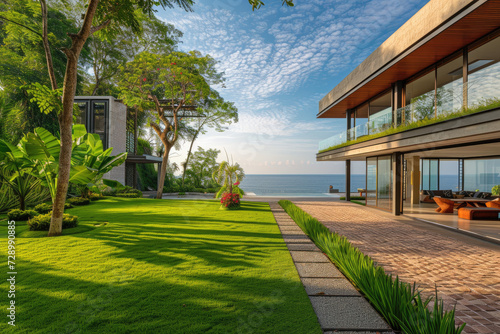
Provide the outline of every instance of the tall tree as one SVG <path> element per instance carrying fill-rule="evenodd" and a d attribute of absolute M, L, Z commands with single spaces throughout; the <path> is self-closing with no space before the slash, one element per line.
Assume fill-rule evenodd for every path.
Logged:
<path fill-rule="evenodd" d="M 164 8 L 176 5 L 190 11 L 194 0 L 132 0 L 120 2 L 113 0 L 89 0 L 80 29 L 77 34 L 69 34 L 71 41 L 71 46 L 62 50 L 67 58 L 62 97 L 62 109 L 58 116 L 60 128 L 60 147 L 59 174 L 52 214 L 51 223 L 48 235 L 53 236 L 61 235 L 62 229 L 62 221 L 70 174 L 71 162 L 72 138 L 73 108 L 77 82 L 78 63 L 81 52 L 89 36 L 107 27 L 107 32 L 113 37 L 113 25 L 130 27 L 134 31 L 139 31 L 139 24 L 135 9 L 140 9 L 145 13 L 151 15 L 155 12 L 153 6 L 160 5 Z"/>
<path fill-rule="evenodd" d="M 200 117 L 194 122 L 190 146 L 188 151 L 186 160 L 183 164 L 182 187 L 184 187 L 186 172 L 190 159 L 194 143 L 200 134 L 206 133 L 207 128 L 211 128 L 218 132 L 222 132 L 226 130 L 227 126 L 238 121 L 238 111 L 232 102 L 225 101 L 216 91 L 212 91 L 210 95 L 203 104 L 203 107 L 199 107 Z"/>
<path fill-rule="evenodd" d="M 182 118 L 182 112 L 208 97 L 211 92 L 210 85 L 217 85 L 223 82 L 222 74 L 215 69 L 216 62 L 209 56 L 203 56 L 198 52 L 192 51 L 188 53 L 176 52 L 166 55 L 153 54 L 146 52 L 141 53 L 123 69 L 123 78 L 120 83 L 121 91 L 121 97 L 126 105 L 145 110 L 152 110 L 154 116 L 149 123 L 161 141 L 164 147 L 161 166 L 159 184 L 164 184 L 169 154 L 179 138 L 180 129 Z M 158 187 L 157 194 L 158 199 L 162 198 L 162 187 Z"/>

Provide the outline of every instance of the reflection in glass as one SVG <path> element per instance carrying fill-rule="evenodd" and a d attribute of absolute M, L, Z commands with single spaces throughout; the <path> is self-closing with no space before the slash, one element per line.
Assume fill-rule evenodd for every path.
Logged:
<path fill-rule="evenodd" d="M 435 72 L 432 71 L 406 84 L 405 93 L 406 91 L 406 104 L 410 106 L 410 108 L 406 108 L 406 119 L 411 121 L 411 122 L 420 120 L 433 118 L 435 115 Z"/>
<path fill-rule="evenodd" d="M 367 183 L 366 204 L 370 206 L 376 206 L 377 204 L 376 200 L 377 182 L 377 158 L 367 158 L 366 162 L 367 172 L 366 171 Z"/>
<path fill-rule="evenodd" d="M 500 159 L 485 159 L 481 160 L 471 159 L 464 159 L 464 190 L 471 191 L 477 190 L 485 192 L 490 192 L 495 185 L 500 185 Z"/>
<path fill-rule="evenodd" d="M 369 134 L 378 133 L 384 131 L 388 129 L 392 126 L 392 111 L 391 96 L 390 92 L 374 100 L 369 103 L 369 113 L 370 113 L 368 122 L 369 130 Z"/>
<path fill-rule="evenodd" d="M 463 106 L 463 57 L 459 56 L 453 60 L 446 63 L 447 64 L 442 65 L 437 68 L 437 84 L 436 99 L 437 115 L 446 115 L 461 110 Z"/>
<path fill-rule="evenodd" d="M 500 95 L 500 36 L 488 42 L 469 52 L 468 57 L 468 106 L 472 107 L 483 104 L 489 104 L 496 100 L 498 102 Z"/>
<path fill-rule="evenodd" d="M 392 198 L 392 189 L 391 160 L 391 156 L 384 156 L 378 157 L 377 172 L 377 207 L 387 210 L 391 210 Z"/>

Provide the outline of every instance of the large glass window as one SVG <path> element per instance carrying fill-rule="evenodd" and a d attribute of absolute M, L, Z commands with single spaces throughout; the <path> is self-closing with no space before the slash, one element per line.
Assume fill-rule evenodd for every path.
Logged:
<path fill-rule="evenodd" d="M 500 97 L 500 36 L 468 52 L 468 103 L 469 107 L 489 104 L 495 100 L 498 101 Z"/>
<path fill-rule="evenodd" d="M 463 57 L 460 56 L 442 65 L 437 68 L 437 82 L 436 99 L 437 115 L 446 115 L 460 110 L 463 106 Z"/>
<path fill-rule="evenodd" d="M 103 146 L 106 150 L 108 147 L 107 137 L 108 129 L 108 102 L 100 100 L 80 100 L 74 102 L 78 105 L 79 112 L 76 117 L 75 124 L 84 124 L 86 128 L 89 133 L 94 133 L 98 134 L 103 143 Z"/>
<path fill-rule="evenodd" d="M 377 172 L 377 207 L 387 210 L 391 210 L 392 198 L 392 189 L 391 156 L 384 156 L 378 158 Z"/>
<path fill-rule="evenodd" d="M 500 159 L 485 159 L 481 160 L 473 159 L 464 159 L 464 190 L 471 191 L 477 190 L 485 192 L 491 192 L 492 187 L 496 185 L 500 185 Z"/>
<path fill-rule="evenodd" d="M 433 118 L 435 115 L 435 71 L 432 71 L 406 84 L 405 89 L 405 100 L 407 105 L 405 118 L 407 123 L 409 122 L 413 122 L 427 118 Z"/>
<path fill-rule="evenodd" d="M 426 190 L 439 190 L 440 187 L 439 182 L 439 159 L 422 159 L 421 174 L 422 175 L 421 182 L 421 189 Z"/>
<path fill-rule="evenodd" d="M 369 103 L 369 133 L 378 133 L 386 130 L 391 127 L 392 123 L 392 111 L 391 94 L 390 92 L 375 99 Z"/>
<path fill-rule="evenodd" d="M 368 135 L 368 120 L 369 110 L 368 103 L 365 104 L 357 108 L 355 113 L 356 117 L 355 124 L 355 137 L 358 138 L 363 136 Z"/>
<path fill-rule="evenodd" d="M 366 166 L 367 170 L 366 173 L 367 183 L 366 204 L 370 206 L 377 206 L 377 157 L 373 158 L 367 158 L 366 162 Z"/>
<path fill-rule="evenodd" d="M 458 159 L 439 159 L 439 182 L 441 190 L 446 190 L 459 191 L 459 177 L 460 179 L 459 170 L 459 163 Z"/>

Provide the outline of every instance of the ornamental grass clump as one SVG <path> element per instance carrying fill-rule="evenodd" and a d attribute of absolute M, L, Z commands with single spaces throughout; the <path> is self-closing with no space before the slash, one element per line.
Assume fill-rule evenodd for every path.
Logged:
<path fill-rule="evenodd" d="M 455 327 L 454 310 L 445 313 L 442 300 L 438 299 L 437 292 L 435 298 L 429 297 L 423 300 L 420 293 L 416 288 L 415 282 L 413 285 L 400 281 L 398 277 L 386 274 L 383 268 L 376 265 L 370 257 L 363 254 L 359 249 L 355 247 L 344 237 L 332 232 L 317 220 L 287 200 L 278 201 L 283 208 L 301 228 L 330 259 L 349 280 L 361 291 L 372 305 L 385 319 L 393 329 L 402 331 L 407 334 L 460 334 L 465 326 Z M 432 300 L 435 300 L 433 311 L 428 306 Z"/>

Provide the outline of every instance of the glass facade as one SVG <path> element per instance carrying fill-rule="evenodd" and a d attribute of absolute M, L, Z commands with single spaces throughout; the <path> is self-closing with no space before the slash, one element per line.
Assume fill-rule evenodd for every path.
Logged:
<path fill-rule="evenodd" d="M 367 158 L 366 162 L 367 172 L 366 170 L 367 184 L 367 191 L 366 204 L 370 206 L 377 206 L 377 157 L 373 158 Z"/>
<path fill-rule="evenodd" d="M 366 162 L 367 170 L 366 176 L 367 178 L 367 198 L 366 203 L 367 205 L 377 207 L 386 210 L 391 210 L 392 206 L 392 191 L 393 187 L 392 180 L 392 160 L 391 156 L 381 156 L 379 157 L 367 158 Z"/>
<path fill-rule="evenodd" d="M 101 100 L 75 100 L 75 104 L 77 105 L 79 110 L 79 114 L 75 118 L 75 124 L 84 124 L 86 128 L 89 133 L 94 133 L 98 134 L 103 143 L 103 146 L 106 150 L 108 147 L 108 116 L 109 112 L 108 107 L 108 102 Z"/>
<path fill-rule="evenodd" d="M 388 129 L 392 126 L 392 112 L 391 93 L 389 92 L 369 102 L 368 134 L 378 133 L 384 131 Z"/>
<path fill-rule="evenodd" d="M 450 113 L 460 111 L 463 107 L 464 90 L 463 77 L 463 57 L 461 54 L 460 56 L 444 64 L 437 67 L 436 78 L 436 84 L 437 88 L 436 93 L 436 112 L 438 116 L 442 115 L 446 115 Z"/>
<path fill-rule="evenodd" d="M 468 106 L 473 107 L 478 105 L 487 104 L 494 101 L 499 101 L 500 93 L 500 36 L 490 41 L 469 51 L 468 56 Z"/>
<path fill-rule="evenodd" d="M 496 185 L 500 185 L 500 159 L 464 159 L 464 190 L 472 191 L 477 190 L 485 192 L 491 192 L 492 187 Z"/>
<path fill-rule="evenodd" d="M 439 159 L 421 159 L 421 190 L 439 190 Z"/>
<path fill-rule="evenodd" d="M 460 184 L 460 179 L 461 177 L 459 171 L 459 159 L 439 159 L 439 180 L 440 190 L 447 190 L 458 191 L 462 190 Z"/>

